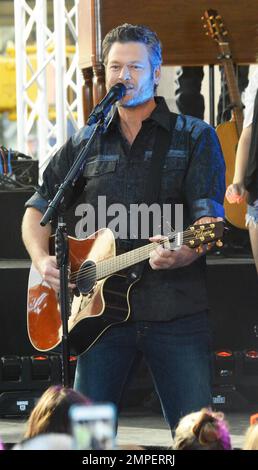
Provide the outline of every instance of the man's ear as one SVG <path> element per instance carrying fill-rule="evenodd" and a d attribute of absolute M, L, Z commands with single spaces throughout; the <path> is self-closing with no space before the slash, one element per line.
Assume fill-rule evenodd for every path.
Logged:
<path fill-rule="evenodd" d="M 158 85 L 161 77 L 161 66 L 157 67 L 156 67 L 154 71 L 153 77 L 155 85 Z"/>

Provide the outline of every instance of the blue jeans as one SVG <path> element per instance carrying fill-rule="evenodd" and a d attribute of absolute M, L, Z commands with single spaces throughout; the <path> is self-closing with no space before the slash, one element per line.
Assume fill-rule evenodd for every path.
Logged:
<path fill-rule="evenodd" d="M 137 354 L 141 351 L 146 361 L 153 379 L 156 390 L 159 396 L 165 418 L 171 429 L 175 427 L 181 417 L 190 412 L 199 410 L 200 408 L 211 404 L 210 373 L 210 331 L 206 312 L 193 315 L 168 322 L 130 322 L 108 329 L 89 351 L 79 357 L 75 378 L 75 389 L 83 393 L 94 401 L 110 401 L 119 406 L 123 388 Z"/>
<path fill-rule="evenodd" d="M 248 226 L 252 224 L 256 227 L 257 227 L 258 223 L 258 200 L 255 200 L 253 204 L 249 204 L 247 205 L 246 224 Z"/>

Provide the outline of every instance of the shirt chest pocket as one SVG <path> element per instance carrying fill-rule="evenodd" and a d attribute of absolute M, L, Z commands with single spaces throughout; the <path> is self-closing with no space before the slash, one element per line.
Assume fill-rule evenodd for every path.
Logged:
<path fill-rule="evenodd" d="M 181 194 L 183 183 L 187 168 L 187 158 L 181 156 L 179 157 L 170 157 L 166 158 L 165 165 L 164 163 L 162 174 L 162 189 L 163 197 L 167 198 L 171 197 L 176 198 Z"/>
<path fill-rule="evenodd" d="M 163 166 L 163 171 L 164 173 L 168 173 L 179 170 L 185 171 L 187 167 L 187 158 L 185 157 L 167 157 Z"/>
<path fill-rule="evenodd" d="M 84 171 L 84 175 L 87 178 L 100 177 L 109 173 L 112 173 L 116 171 L 117 164 L 119 159 L 119 155 L 110 155 L 112 156 L 95 157 L 97 158 L 91 160 L 86 163 Z"/>

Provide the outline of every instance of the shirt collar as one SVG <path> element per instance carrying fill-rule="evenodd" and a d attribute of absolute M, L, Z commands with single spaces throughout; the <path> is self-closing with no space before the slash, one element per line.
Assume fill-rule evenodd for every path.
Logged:
<path fill-rule="evenodd" d="M 170 131 L 170 112 L 165 100 L 163 97 L 155 97 L 155 101 L 157 105 L 149 117 L 145 120 L 143 122 L 153 121 L 164 128 L 168 131 Z M 110 131 L 119 125 L 119 116 L 118 111 L 115 105 L 112 110 L 109 114 L 106 120 L 106 132 Z"/>

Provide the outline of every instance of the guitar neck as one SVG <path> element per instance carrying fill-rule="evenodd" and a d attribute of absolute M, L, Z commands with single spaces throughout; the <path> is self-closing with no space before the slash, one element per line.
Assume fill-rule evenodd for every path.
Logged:
<path fill-rule="evenodd" d="M 149 254 L 156 248 L 158 244 L 163 244 L 167 242 L 167 239 L 162 242 L 158 243 L 157 242 L 149 243 L 145 245 L 128 252 L 126 252 L 111 259 L 101 261 L 97 266 L 97 280 L 99 280 L 123 270 L 149 258 Z"/>
<path fill-rule="evenodd" d="M 158 241 L 146 244 L 135 249 L 114 257 L 103 260 L 97 263 L 96 268 L 96 280 L 100 280 L 132 266 L 149 258 L 150 253 L 160 245 L 171 250 L 181 247 L 183 245 L 193 248 L 199 247 L 202 244 L 206 244 L 217 240 L 222 236 L 224 228 L 223 221 L 213 222 L 199 225 L 199 224 L 188 227 L 186 231 L 174 233 L 171 238 L 165 237 Z"/>
<path fill-rule="evenodd" d="M 236 79 L 234 67 L 229 48 L 228 43 L 220 43 L 219 45 L 223 55 L 222 64 L 224 67 L 231 105 L 233 105 L 233 111 L 232 109 L 234 120 L 235 120 L 238 133 L 239 137 L 241 133 L 243 125 L 243 118 L 242 103 L 237 81 Z"/>
<path fill-rule="evenodd" d="M 108 257 L 105 260 L 105 248 L 103 254 L 104 258 L 96 262 L 88 260 L 83 263 L 79 271 L 73 270 L 70 278 L 76 283 L 83 278 L 88 279 L 89 283 L 94 285 L 95 281 L 101 280 L 116 273 L 132 266 L 149 258 L 150 253 L 159 246 L 163 246 L 167 249 L 172 250 L 179 249 L 183 244 L 193 249 L 197 249 L 202 251 L 201 245 L 216 241 L 216 243 L 221 243 L 217 246 L 222 246 L 221 238 L 224 230 L 224 225 L 223 221 L 219 221 L 192 225 L 182 232 L 174 232 L 170 237 L 163 237 L 154 242 L 143 245 L 135 249 L 116 256 L 110 255 L 110 249 L 106 252 Z M 112 253 L 113 251 L 113 240 L 112 242 Z M 88 261 L 88 266 L 84 265 Z M 87 242 L 87 239 L 81 243 Z"/>

